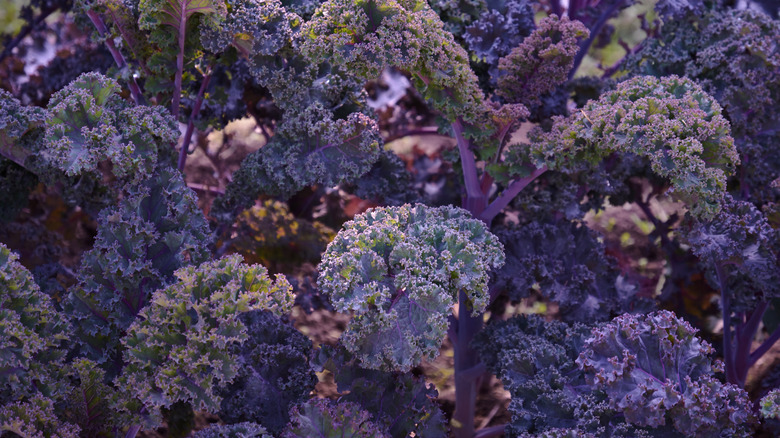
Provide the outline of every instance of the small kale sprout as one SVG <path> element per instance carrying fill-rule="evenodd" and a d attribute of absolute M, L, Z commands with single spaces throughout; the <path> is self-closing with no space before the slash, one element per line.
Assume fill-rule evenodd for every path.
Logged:
<path fill-rule="evenodd" d="M 418 204 L 375 209 L 359 215 L 345 225 L 323 255 L 318 283 L 323 290 L 331 295 L 331 301 L 337 310 L 355 314 L 341 341 L 353 353 L 358 355 L 363 366 L 372 369 L 407 371 L 424 359 L 435 357 L 447 331 L 448 317 L 460 291 L 468 295 L 474 315 L 483 311 L 488 303 L 487 283 L 489 270 L 501 266 L 504 260 L 501 244 L 482 222 L 472 218 L 466 210 L 452 207 L 433 208 Z"/>

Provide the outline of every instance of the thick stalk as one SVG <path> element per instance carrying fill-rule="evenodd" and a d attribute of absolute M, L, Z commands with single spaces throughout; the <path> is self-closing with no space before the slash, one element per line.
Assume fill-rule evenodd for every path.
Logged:
<path fill-rule="evenodd" d="M 480 363 L 477 352 L 471 347 L 471 342 L 476 334 L 481 330 L 483 320 L 482 313 L 472 316 L 471 304 L 465 292 L 460 290 L 459 295 L 456 340 L 454 344 L 454 365 L 456 394 L 455 409 L 451 424 L 454 438 L 473 438 L 475 433 L 475 407 L 479 380 L 485 369 L 484 365 Z M 467 139 L 464 135 L 462 121 L 458 120 L 452 123 L 458 147 L 466 189 L 466 195 L 463 200 L 463 207 L 468 210 L 474 217 L 480 217 L 486 206 L 486 195 L 482 192 L 479 181 L 479 177 L 474 154 Z"/>
<path fill-rule="evenodd" d="M 715 268 L 721 292 L 723 319 L 723 340 L 724 360 L 726 368 L 726 372 L 727 382 L 743 386 L 744 382 L 740 385 L 735 368 L 735 354 L 732 333 L 732 325 L 730 303 L 730 297 L 726 288 L 725 277 L 721 264 L 715 261 Z"/>
<path fill-rule="evenodd" d="M 747 380 L 747 374 L 751 366 L 751 357 L 750 350 L 752 347 L 752 343 L 758 330 L 760 323 L 769 304 L 768 302 L 762 302 L 750 313 L 745 322 L 738 327 L 736 340 L 735 369 L 736 376 L 739 381 L 744 382 Z"/>
<path fill-rule="evenodd" d="M 484 372 L 484 366 L 480 363 L 478 355 L 471 346 L 471 342 L 482 327 L 482 314 L 472 315 L 468 298 L 464 291 L 459 291 L 457 342 L 454 346 L 456 399 L 454 412 L 451 425 L 454 438 L 473 438 L 475 434 L 475 406 L 479 379 Z"/>
<path fill-rule="evenodd" d="M 452 125 L 457 144 L 463 172 L 466 191 L 466 197 L 469 203 L 475 203 L 479 200 L 484 201 L 485 196 L 481 190 L 475 158 L 470 146 L 469 141 L 465 138 L 463 126 L 461 120 L 456 120 Z M 463 206 L 476 216 L 478 215 L 467 206 Z"/>

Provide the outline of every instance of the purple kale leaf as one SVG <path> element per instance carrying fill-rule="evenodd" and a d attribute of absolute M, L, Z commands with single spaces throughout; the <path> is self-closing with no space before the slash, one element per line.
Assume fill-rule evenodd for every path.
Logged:
<path fill-rule="evenodd" d="M 115 383 L 123 397 L 123 411 L 150 426 L 160 423 L 158 408 L 167 409 L 177 403 L 188 403 L 197 410 L 218 411 L 222 400 L 221 391 L 235 379 L 244 368 L 239 347 L 251 339 L 247 327 L 240 318 L 241 313 L 257 310 L 267 310 L 279 316 L 290 312 L 293 302 L 290 285 L 282 275 L 277 275 L 273 281 L 261 265 L 242 264 L 240 256 L 234 255 L 217 260 L 178 269 L 175 273 L 177 281 L 166 287 L 156 291 L 122 338 L 123 356 L 126 365 Z"/>
<path fill-rule="evenodd" d="M 408 371 L 424 359 L 436 357 L 447 330 L 449 316 L 459 292 L 465 293 L 475 314 L 483 310 L 488 302 L 487 284 L 489 270 L 503 264 L 502 247 L 482 222 L 474 218 L 465 210 L 452 207 L 434 208 L 419 204 L 374 209 L 357 216 L 345 225 L 328 247 L 319 266 L 318 284 L 329 295 L 336 310 L 355 313 L 342 338 L 344 345 L 359 358 L 363 367 L 388 371 Z"/>
<path fill-rule="evenodd" d="M 100 215 L 98 233 L 94 247 L 84 255 L 78 272 L 79 283 L 71 289 L 64 306 L 71 317 L 84 355 L 101 363 L 113 377 L 121 367 L 120 337 L 136 318 L 140 310 L 149 303 L 153 292 L 174 280 L 174 271 L 183 266 L 200 263 L 209 258 L 210 235 L 205 217 L 198 208 L 194 193 L 188 188 L 179 172 L 170 168 L 159 168 L 152 178 L 131 190 L 118 206 L 104 210 Z"/>
<path fill-rule="evenodd" d="M 57 311 L 50 297 L 42 292 L 27 269 L 19 263 L 17 254 L 13 253 L 4 245 L 0 243 L 0 405 L 17 401 L 41 391 L 55 395 L 63 390 L 62 383 L 58 382 L 55 375 L 63 365 L 67 351 L 66 343 L 71 336 L 71 325 L 64 316 Z"/>
<path fill-rule="evenodd" d="M 711 359 L 714 349 L 695 335 L 696 331 L 690 324 L 668 311 L 659 311 L 644 316 L 624 315 L 616 318 L 611 322 L 593 330 L 592 335 L 586 342 L 577 362 L 592 389 L 605 392 L 609 400 L 610 407 L 623 413 L 627 422 L 633 425 L 655 427 L 673 425 L 675 430 L 688 436 L 717 436 L 727 430 L 731 436 L 750 436 L 749 423 L 753 418 L 747 393 L 735 385 L 722 383 L 713 377 L 715 369 Z"/>
<path fill-rule="evenodd" d="M 234 354 L 238 355 L 239 371 L 232 383 L 217 393 L 223 398 L 220 407 L 220 418 L 227 423 L 252 422 L 262 424 L 269 432 L 278 433 L 282 431 L 290 419 L 288 413 L 291 407 L 307 399 L 318 380 L 309 362 L 312 345 L 311 341 L 293 327 L 270 312 L 257 310 L 241 314 L 238 319 L 245 325 L 249 338 L 241 344 L 233 347 Z"/>
<path fill-rule="evenodd" d="M 597 240 L 595 233 L 583 225 L 566 221 L 555 224 L 533 222 L 521 227 L 510 228 L 497 232 L 504 246 L 507 260 L 505 266 L 496 273 L 493 287 L 508 294 L 513 302 L 528 296 L 533 289 L 537 289 L 545 296 L 559 305 L 562 318 L 568 321 L 590 322 L 607 319 L 616 314 L 631 310 L 635 307 L 644 308 L 649 304 L 635 297 L 636 287 L 626 280 L 614 266 L 614 262 L 605 255 L 604 245 Z"/>
<path fill-rule="evenodd" d="M 575 362 L 584 343 L 590 332 L 589 328 L 580 324 L 570 325 L 556 321 L 546 322 L 538 316 L 512 318 L 506 321 L 490 325 L 476 337 L 473 343 L 487 367 L 500 378 L 511 395 L 509 410 L 512 414 L 512 420 L 508 428 L 509 436 L 517 436 L 525 432 L 539 432 L 553 428 L 587 428 L 581 415 L 583 408 L 587 406 L 595 407 L 604 400 L 593 396 Z"/>
<path fill-rule="evenodd" d="M 423 378 L 414 376 L 410 373 L 390 372 L 371 370 L 360 367 L 357 359 L 343 347 L 335 347 L 323 346 L 317 355 L 315 361 L 320 371 L 327 370 L 334 374 L 338 390 L 342 395 L 338 400 L 356 403 L 372 415 L 375 423 L 384 426 L 392 438 L 406 438 L 412 436 L 439 437 L 443 438 L 448 436 L 444 415 L 434 399 L 439 395 L 433 385 L 427 384 Z"/>
<path fill-rule="evenodd" d="M 509 54 L 511 50 L 519 45 L 535 28 L 534 19 L 534 12 L 528 0 L 509 0 L 507 1 L 500 1 L 491 8 L 481 13 L 478 19 L 466 27 L 464 37 L 467 46 L 477 57 L 493 67 L 497 65 L 499 59 Z"/>
<path fill-rule="evenodd" d="M 697 221 L 687 217 L 683 225 L 683 235 L 696 255 L 708 265 L 710 278 L 715 285 L 729 294 L 732 310 L 737 311 L 753 310 L 758 302 L 780 297 L 780 233 L 771 227 L 763 213 L 749 202 L 735 200 L 727 195 L 721 213 L 710 221 Z M 718 278 L 718 269 L 723 274 L 724 278 Z"/>
<path fill-rule="evenodd" d="M 191 438 L 272 438 L 273 436 L 262 426 L 258 424 L 249 422 L 226 425 L 214 425 L 193 434 Z"/>

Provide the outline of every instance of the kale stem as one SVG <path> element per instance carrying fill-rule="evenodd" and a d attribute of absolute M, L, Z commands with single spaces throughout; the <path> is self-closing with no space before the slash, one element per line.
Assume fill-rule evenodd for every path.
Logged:
<path fill-rule="evenodd" d="M 762 343 L 756 350 L 751 353 L 748 361 L 748 365 L 751 366 L 755 364 L 775 343 L 780 337 L 780 327 L 777 327 L 771 335 L 765 340 Z"/>
<path fill-rule="evenodd" d="M 488 428 L 483 429 L 477 432 L 474 436 L 474 438 L 490 438 L 502 436 L 505 432 L 506 424 L 501 424 L 503 425 L 492 426 Z"/>
<path fill-rule="evenodd" d="M 458 119 L 452 123 L 452 125 L 455 136 L 462 165 L 462 169 L 464 177 L 467 197 L 475 200 L 484 197 L 481 190 L 478 178 L 478 174 L 475 157 L 470 147 L 469 142 L 464 135 L 464 130 L 462 120 Z"/>
<path fill-rule="evenodd" d="M 489 225 L 495 217 L 499 213 L 526 187 L 538 177 L 548 170 L 546 166 L 543 166 L 531 172 L 531 174 L 525 177 L 516 179 L 492 202 L 484 210 L 481 215 L 478 216 L 482 221 Z"/>
<path fill-rule="evenodd" d="M 475 420 L 474 422 L 478 378 L 474 378 L 474 371 L 480 364 L 478 355 L 471 346 L 472 338 L 481 330 L 483 318 L 481 313 L 475 316 L 471 314 L 469 307 L 469 300 L 464 291 L 459 291 L 458 337 L 457 342 L 454 346 L 455 354 L 455 374 L 456 396 L 455 410 L 452 421 L 453 437 L 458 438 L 473 438 L 475 430 Z"/>
<path fill-rule="evenodd" d="M 181 149 L 179 153 L 178 164 L 178 170 L 183 171 L 189 147 L 194 130 L 194 125 L 195 119 L 199 113 L 204 99 L 205 92 L 208 87 L 212 74 L 212 70 L 210 67 L 208 73 L 205 75 L 197 96 L 196 100 L 189 118 L 187 127 L 184 136 Z"/>
<path fill-rule="evenodd" d="M 137 434 L 141 429 L 141 425 L 132 425 L 128 430 L 125 436 L 125 438 L 135 438 Z"/>
<path fill-rule="evenodd" d="M 739 381 L 735 368 L 735 359 L 733 341 L 731 330 L 732 323 L 731 318 L 730 297 L 726 288 L 725 277 L 722 266 L 719 262 L 715 262 L 715 268 L 721 292 L 723 325 L 723 341 L 724 359 L 726 367 L 726 373 L 727 381 L 742 386 Z"/>
<path fill-rule="evenodd" d="M 107 34 L 107 27 L 99 14 L 93 10 L 89 10 L 87 14 L 101 38 L 105 38 L 105 43 L 119 69 L 123 69 L 128 66 L 124 57 L 114 43 L 114 41 Z M 145 100 L 135 77 L 131 75 L 128 81 L 128 86 L 130 90 L 132 98 L 137 105 L 141 105 L 145 104 Z"/>
<path fill-rule="evenodd" d="M 601 30 L 606 23 L 622 5 L 625 0 L 617 0 L 601 14 L 596 22 L 590 30 L 590 37 L 580 44 L 580 49 L 575 58 L 571 69 L 569 73 L 569 80 L 573 79 L 577 70 L 585 57 L 590 47 L 601 32 Z M 571 12 L 569 17 L 573 19 L 577 17 L 571 17 Z"/>

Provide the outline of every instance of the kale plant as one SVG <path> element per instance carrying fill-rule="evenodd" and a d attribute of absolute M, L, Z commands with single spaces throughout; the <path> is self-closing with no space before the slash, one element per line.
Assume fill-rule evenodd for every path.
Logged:
<path fill-rule="evenodd" d="M 732 0 L 114 0 L 34 1 L 5 27 L 0 66 L 0 221 L 5 227 L 0 245 L 0 437 L 127 437 L 164 426 L 169 436 L 222 437 L 721 437 L 771 433 L 779 416 L 777 386 L 754 367 L 780 339 L 780 21 L 765 1 L 747 10 Z M 482 413 L 488 378 L 497 376 L 511 396 L 498 418 Z M 388 71 L 403 79 L 403 96 L 379 98 Z M 633 220 L 648 238 L 595 224 L 595 217 L 609 216 L 624 229 Z M 323 335 L 334 315 L 343 313 L 343 332 Z M 208 427 L 194 420 L 204 411 L 220 418 Z M 53 236 L 60 244 L 41 243 L 40 235 Z M 762 387 L 753 401 L 750 387 Z"/>

